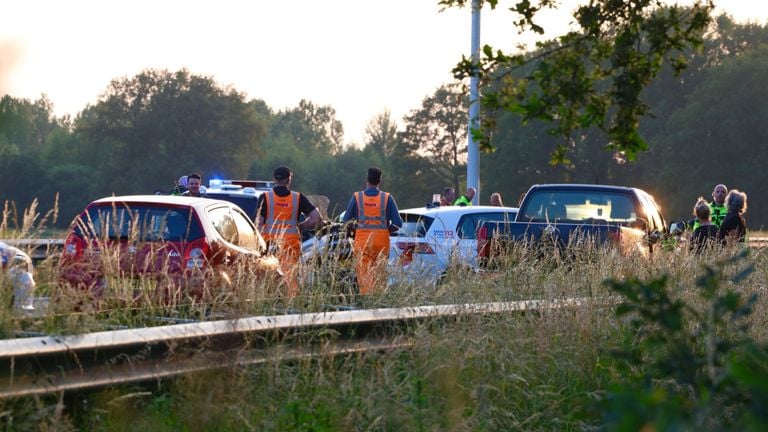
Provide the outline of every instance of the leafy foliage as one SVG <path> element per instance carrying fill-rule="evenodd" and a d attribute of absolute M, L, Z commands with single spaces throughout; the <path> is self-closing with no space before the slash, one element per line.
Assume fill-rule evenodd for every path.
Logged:
<path fill-rule="evenodd" d="M 98 168 L 103 191 L 147 192 L 169 181 L 165 167 L 172 166 L 188 167 L 187 171 L 198 170 L 208 173 L 218 172 L 222 167 L 228 167 L 228 176 L 241 177 L 246 174 L 251 161 L 241 156 L 256 153 L 266 132 L 265 120 L 245 99 L 243 95 L 233 89 L 220 87 L 210 78 L 192 74 L 185 70 L 172 73 L 166 71 L 146 70 L 134 78 L 114 80 L 98 104 L 86 109 L 75 121 L 84 144 L 93 149 L 87 163 Z M 127 177 L 133 180 L 125 187 Z M 189 151 L 200 148 L 204 151 Z"/>
<path fill-rule="evenodd" d="M 332 209 L 342 210 L 352 192 L 362 187 L 366 167 L 376 165 L 384 169 L 384 189 L 394 193 L 400 208 L 422 205 L 445 185 L 461 186 L 465 168 L 466 135 L 465 100 L 446 95 L 464 91 L 450 84 L 433 91 L 403 119 L 393 119 L 384 112 L 371 119 L 362 147 L 342 144 L 342 128 L 332 108 L 303 100 L 298 106 L 275 112 L 260 99 L 247 100 L 237 91 L 186 71 L 149 71 L 115 81 L 98 101 L 73 119 L 53 117 L 51 103 L 43 96 L 37 102 L 5 96 L 0 101 L 0 170 L 10 174 L 0 177 L 0 199 L 25 207 L 36 197 L 43 209 L 51 207 L 56 192 L 60 192 L 61 225 L 66 224 L 88 201 L 105 195 L 170 190 L 178 176 L 200 169 L 207 180 L 215 175 L 267 179 L 276 165 L 287 164 L 296 172 L 294 187 L 302 192 L 330 196 Z M 549 120 L 520 116 L 518 112 L 485 108 L 481 116 L 496 125 L 487 137 L 495 152 L 481 154 L 481 202 L 487 202 L 489 192 L 500 192 L 509 205 L 532 184 L 546 182 L 595 182 L 638 186 L 654 194 L 669 219 L 686 219 L 697 196 L 707 197 L 718 182 L 747 191 L 753 203 L 767 199 L 760 174 L 766 162 L 764 123 L 768 122 L 763 84 L 768 27 L 755 24 L 737 24 L 727 16 L 718 17 L 704 35 L 702 52 L 690 47 L 682 52 L 689 67 L 679 73 L 667 62 L 640 95 L 655 115 L 638 124 L 638 132 L 648 144 L 647 152 L 638 152 L 633 164 L 620 150 L 605 151 L 605 132 L 597 126 L 575 129 L 568 140 L 552 135 Z M 487 76 L 486 95 L 502 90 L 511 80 L 536 84 L 529 80 L 544 57 L 518 67 L 492 69 Z M 768 209 L 754 204 L 747 215 L 751 230 L 768 218 Z M 564 163 L 551 165 L 551 155 L 565 144 Z M 450 124 L 456 134 L 452 139 L 445 124 Z M 598 90 L 609 89 L 607 81 Z"/>
<path fill-rule="evenodd" d="M 425 98 L 420 109 L 414 110 L 404 117 L 405 130 L 399 134 L 401 148 L 406 154 L 423 156 L 427 158 L 432 165 L 434 173 L 441 181 L 458 189 L 460 185 L 460 180 L 464 175 L 466 165 L 468 110 L 468 98 L 459 85 L 444 85 L 437 89 L 434 94 Z"/>
<path fill-rule="evenodd" d="M 750 319 L 757 295 L 744 298 L 735 287 L 746 280 L 754 269 L 751 265 L 743 266 L 746 251 L 731 258 L 723 259 L 713 266 L 705 264 L 703 273 L 696 282 L 701 303 L 696 303 L 675 299 L 667 287 L 668 278 L 664 276 L 644 283 L 636 279 L 608 282 L 611 289 L 621 295 L 625 301 L 616 308 L 617 317 L 629 319 L 629 329 L 621 347 L 611 353 L 615 361 L 609 369 L 611 376 L 608 391 L 601 402 L 603 420 L 610 430 L 638 430 L 642 429 L 665 430 L 713 430 L 764 429 L 768 422 L 764 385 L 754 384 L 768 381 L 768 346 L 755 341 L 748 335 Z M 722 289 L 722 284 L 733 284 L 734 288 Z"/>
<path fill-rule="evenodd" d="M 480 77 L 486 85 L 481 98 L 482 105 L 489 110 L 506 110 L 521 115 L 525 121 L 540 119 L 555 124 L 549 132 L 564 139 L 552 153 L 552 163 L 568 163 L 566 155 L 574 143 L 574 131 L 595 126 L 606 132 L 609 140 L 606 149 L 620 153 L 630 160 L 634 160 L 639 152 L 647 149 L 647 143 L 639 133 L 639 120 L 649 113 L 649 107 L 641 98 L 641 92 L 661 70 L 666 62 L 677 74 L 687 66 L 686 49 L 700 47 L 704 32 L 711 21 L 712 1 L 695 1 L 691 7 L 667 6 L 660 0 L 631 1 L 593 0 L 575 10 L 574 19 L 579 28 L 549 42 L 539 43 L 537 52 L 530 54 L 507 54 L 486 45 L 482 50 L 482 58 L 477 62 L 465 56 L 453 71 L 459 80 L 471 76 Z M 533 21 L 537 12 L 543 7 L 554 7 L 554 2 L 546 0 L 536 2 L 516 1 L 510 9 L 522 18 L 515 23 L 521 28 L 541 33 L 545 30 Z M 495 127 L 494 116 L 481 118 L 480 142 L 486 149 L 490 149 L 490 133 Z M 447 6 L 466 4 L 467 0 L 444 0 L 440 3 Z M 499 1 L 487 2 L 495 9 Z M 522 70 L 523 74 L 512 74 L 517 70 Z M 493 88 L 487 86 L 492 80 Z"/>

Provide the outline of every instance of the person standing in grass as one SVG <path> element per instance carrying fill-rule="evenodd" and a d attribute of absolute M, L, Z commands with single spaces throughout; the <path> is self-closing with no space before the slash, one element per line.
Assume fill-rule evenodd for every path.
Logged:
<path fill-rule="evenodd" d="M 354 248 L 358 259 L 356 271 L 359 290 L 361 294 L 369 294 L 379 291 L 381 286 L 386 280 L 386 266 L 390 245 L 390 233 L 398 230 L 403 225 L 395 200 L 390 193 L 379 190 L 383 172 L 379 168 L 371 167 L 368 171 L 365 189 L 354 194 L 348 204 L 343 221 L 347 223 L 356 220 L 356 227 L 354 237 Z"/>
<path fill-rule="evenodd" d="M 693 214 L 696 218 L 698 226 L 694 231 L 691 238 L 690 249 L 698 254 L 700 252 L 705 248 L 713 243 L 717 237 L 719 228 L 710 221 L 710 213 L 711 209 L 709 203 L 702 197 L 700 197 L 694 207 Z"/>
<path fill-rule="evenodd" d="M 745 243 L 747 231 L 745 219 L 742 215 L 746 212 L 747 206 L 747 194 L 734 188 L 727 195 L 725 199 L 725 204 L 727 209 L 727 213 L 719 228 L 717 238 L 724 245 L 729 245 L 737 243 Z"/>
<path fill-rule="evenodd" d="M 295 273 L 301 254 L 301 228 L 313 229 L 322 221 L 318 210 L 308 199 L 304 194 L 290 190 L 292 171 L 287 166 L 280 166 L 274 170 L 273 175 L 275 186 L 269 191 L 261 195 L 257 204 L 258 226 L 270 248 L 275 249 L 282 269 L 285 273 L 285 278 L 288 288 L 288 297 L 294 297 L 299 294 L 298 282 Z M 299 214 L 305 215 L 305 221 L 299 222 Z"/>
<path fill-rule="evenodd" d="M 723 184 L 719 184 L 714 187 L 712 194 L 713 201 L 708 204 L 710 207 L 710 218 L 712 223 L 719 228 L 723 221 L 727 213 L 727 209 L 725 203 L 725 199 L 729 189 Z M 694 231 L 700 226 L 697 220 L 695 218 L 688 223 L 692 231 Z"/>

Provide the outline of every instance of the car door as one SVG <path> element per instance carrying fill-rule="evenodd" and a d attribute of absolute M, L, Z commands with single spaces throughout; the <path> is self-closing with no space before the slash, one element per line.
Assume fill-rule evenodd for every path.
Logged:
<path fill-rule="evenodd" d="M 480 224 L 485 221 L 509 221 L 514 220 L 516 213 L 508 211 L 490 211 L 492 212 L 473 213 L 462 215 L 459 219 L 456 230 L 458 239 L 453 258 L 459 263 L 463 265 L 474 267 L 478 266 L 477 257 L 477 229 Z"/>
<path fill-rule="evenodd" d="M 256 231 L 255 227 L 241 210 L 226 206 L 222 206 L 207 209 L 208 217 L 220 238 L 221 247 L 217 250 L 212 258 L 215 264 L 232 265 L 241 260 L 260 257 L 263 250 L 263 240 L 259 241 L 260 237 Z"/>

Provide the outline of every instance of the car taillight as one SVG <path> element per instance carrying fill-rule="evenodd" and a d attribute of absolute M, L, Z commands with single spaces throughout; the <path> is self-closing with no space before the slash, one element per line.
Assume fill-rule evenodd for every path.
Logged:
<path fill-rule="evenodd" d="M 425 243 L 417 242 L 397 242 L 397 247 L 402 251 L 406 252 L 411 251 L 412 253 L 423 254 L 433 254 L 435 253 L 429 244 Z"/>
<path fill-rule="evenodd" d="M 618 229 L 614 231 L 612 230 L 607 233 L 607 238 L 609 243 L 612 244 L 616 245 L 620 245 L 622 241 L 622 238 L 621 229 Z"/>
<path fill-rule="evenodd" d="M 413 254 L 435 254 L 434 250 L 432 249 L 430 245 L 426 243 L 412 242 L 396 242 L 398 249 L 403 252 L 400 254 L 399 261 L 401 265 L 406 265 L 410 263 L 413 258 Z"/>
<path fill-rule="evenodd" d="M 488 254 L 489 244 L 487 236 L 488 234 L 488 230 L 486 226 L 483 226 L 478 229 L 477 236 L 477 249 L 478 257 L 487 258 Z"/>
<path fill-rule="evenodd" d="M 483 241 L 487 240 L 487 234 L 488 230 L 486 226 L 483 226 L 478 229 L 477 237 L 478 241 Z"/>
<path fill-rule="evenodd" d="M 67 257 L 78 258 L 82 256 L 84 251 L 86 247 L 86 240 L 73 233 L 70 233 L 66 239 L 64 245 L 64 253 Z"/>
<path fill-rule="evenodd" d="M 210 251 L 210 247 L 205 238 L 190 242 L 187 246 L 184 252 L 184 267 L 189 270 L 194 269 L 201 269 L 205 267 L 206 258 Z"/>

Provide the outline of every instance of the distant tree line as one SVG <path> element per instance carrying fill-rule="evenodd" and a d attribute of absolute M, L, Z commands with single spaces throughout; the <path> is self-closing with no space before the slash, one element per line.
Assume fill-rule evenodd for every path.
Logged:
<path fill-rule="evenodd" d="M 171 189 L 178 177 L 194 170 L 210 177 L 268 179 L 275 166 L 285 164 L 295 170 L 294 189 L 330 197 L 330 214 L 341 212 L 352 192 L 362 187 L 367 166 L 381 166 L 385 173 L 383 188 L 394 193 L 400 207 L 421 206 L 445 186 L 465 189 L 466 171 L 468 96 L 462 82 L 442 85 L 397 123 L 386 110 L 368 122 L 361 146 L 343 146 L 344 130 L 333 108 L 302 100 L 297 107 L 275 111 L 260 99 L 248 100 L 243 93 L 188 71 L 146 70 L 134 77 L 114 80 L 98 100 L 73 117 L 55 118 L 51 102 L 44 97 L 34 101 L 3 96 L 0 102 L 0 202 L 11 202 L 21 209 L 37 198 L 42 209 L 50 208 L 59 194 L 59 226 L 65 226 L 89 201 L 106 195 L 145 193 Z M 494 118 L 495 128 L 488 138 L 494 152 L 481 154 L 481 203 L 487 203 L 492 192 L 500 192 L 509 206 L 532 184 L 551 182 L 611 183 L 641 187 L 655 194 L 668 219 L 687 219 L 699 194 L 709 198 L 714 184 L 722 183 L 749 193 L 748 224 L 756 230 L 768 219 L 767 192 L 760 187 L 763 170 L 768 166 L 768 85 L 768 27 L 752 24 L 738 25 L 723 15 L 706 36 L 701 50 L 686 52 L 690 66 L 677 76 L 670 67 L 646 87 L 641 96 L 655 116 L 641 122 L 639 129 L 648 147 L 631 162 L 596 128 L 581 130 L 568 141 L 564 162 L 553 166 L 551 154 L 562 150 L 563 138 L 551 134 L 551 126 L 540 120 L 525 121 L 510 111 L 485 111 L 481 115 Z"/>

